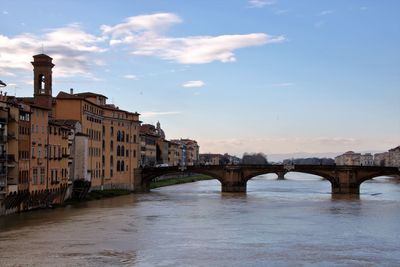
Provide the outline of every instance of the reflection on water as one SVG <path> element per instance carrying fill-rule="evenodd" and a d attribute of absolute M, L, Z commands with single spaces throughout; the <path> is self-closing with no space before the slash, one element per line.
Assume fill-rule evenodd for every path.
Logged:
<path fill-rule="evenodd" d="M 397 179 L 379 178 L 362 184 L 360 198 L 334 197 L 330 194 L 330 183 L 319 178 L 291 173 L 288 180 L 278 181 L 269 176 L 259 176 L 248 182 L 248 194 L 221 194 L 219 181 L 213 180 L 161 188 L 149 194 L 133 195 L 85 203 L 72 207 L 18 214 L 0 218 L 0 266 L 193 266 L 399 266 L 400 258 L 400 185 Z"/>

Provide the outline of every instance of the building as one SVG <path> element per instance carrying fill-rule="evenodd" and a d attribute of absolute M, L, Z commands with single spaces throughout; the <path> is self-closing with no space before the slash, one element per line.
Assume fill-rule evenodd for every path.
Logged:
<path fill-rule="evenodd" d="M 361 163 L 361 155 L 360 153 L 356 153 L 352 151 L 349 151 L 345 153 L 336 157 L 335 158 L 335 164 L 338 165 L 360 165 Z"/>
<path fill-rule="evenodd" d="M 82 131 L 88 138 L 87 142 L 88 146 L 86 174 L 81 173 L 82 178 L 90 180 L 94 189 L 115 188 L 121 188 L 133 190 L 134 169 L 138 167 L 139 159 L 138 155 L 139 147 L 139 131 L 140 127 L 139 114 L 123 110 L 113 105 L 107 104 L 105 96 L 93 93 L 81 93 L 75 94 L 72 89 L 70 93 L 60 92 L 55 99 L 53 106 L 53 112 L 56 119 L 71 120 L 77 120 L 81 125 Z M 82 135 L 79 135 L 81 140 Z"/>
<path fill-rule="evenodd" d="M 198 165 L 200 163 L 199 156 L 199 146 L 197 142 L 197 141 L 189 139 L 175 139 L 171 141 L 179 145 L 180 154 L 179 165 L 188 166 Z"/>
<path fill-rule="evenodd" d="M 161 127 L 159 121 L 156 126 L 149 124 L 142 124 L 140 128 L 141 160 L 141 166 L 154 166 L 167 165 L 174 166 L 170 162 L 170 142 L 166 140 L 165 134 Z"/>
<path fill-rule="evenodd" d="M 0 214 L 50 205 L 54 203 L 61 203 L 66 197 L 67 190 L 75 179 L 81 179 L 90 181 L 93 189 L 114 188 L 123 188 L 133 190 L 134 169 L 138 167 L 139 135 L 140 122 L 138 113 L 126 111 L 107 103 L 106 96 L 89 92 L 85 93 L 61 92 L 55 97 L 52 96 L 52 70 L 54 66 L 52 58 L 45 54 L 33 55 L 33 97 L 11 97 L 0 94 L 0 199 L 1 205 Z"/>
<path fill-rule="evenodd" d="M 372 154 L 368 153 L 365 154 L 361 155 L 360 156 L 360 165 L 363 166 L 373 166 L 374 164 L 374 158 Z"/>
<path fill-rule="evenodd" d="M 396 146 L 398 147 L 389 150 L 388 153 L 389 153 L 388 160 L 388 166 L 399 167 L 400 167 L 400 146 Z"/>
<path fill-rule="evenodd" d="M 201 154 L 199 155 L 199 159 L 200 165 L 222 165 L 223 154 L 222 156 L 222 154 L 204 153 L 206 154 Z"/>
<path fill-rule="evenodd" d="M 374 165 L 379 166 L 387 166 L 389 163 L 389 152 L 385 152 L 381 153 L 376 153 L 374 156 Z"/>
<path fill-rule="evenodd" d="M 180 147 L 180 144 L 173 141 L 168 141 L 168 165 L 171 166 L 176 166 L 181 165 L 181 157 L 182 151 Z"/>

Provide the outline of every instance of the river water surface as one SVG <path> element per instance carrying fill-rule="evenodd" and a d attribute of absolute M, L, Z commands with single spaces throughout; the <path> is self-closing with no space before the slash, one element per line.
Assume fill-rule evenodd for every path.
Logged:
<path fill-rule="evenodd" d="M 379 178 L 363 183 L 359 199 L 333 198 L 330 193 L 330 183 L 315 177 L 294 173 L 283 181 L 274 180 L 273 176 L 260 176 L 249 181 L 247 194 L 221 194 L 219 181 L 213 180 L 160 188 L 149 194 L 131 195 L 84 203 L 74 206 L 52 210 L 44 210 L 8 216 L 0 218 L 0 266 L 290 266 L 400 266 L 400 182 L 392 178 Z"/>

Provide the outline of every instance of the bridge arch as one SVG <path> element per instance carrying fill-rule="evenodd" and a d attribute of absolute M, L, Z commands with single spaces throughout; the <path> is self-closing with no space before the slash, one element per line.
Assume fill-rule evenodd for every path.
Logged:
<path fill-rule="evenodd" d="M 157 167 L 136 169 L 135 172 L 135 177 L 139 177 L 139 179 L 136 178 L 134 186 L 136 192 L 150 192 L 150 185 L 151 181 L 158 177 L 166 175 L 170 175 L 187 173 L 200 174 L 206 175 L 218 180 L 222 184 L 224 180 L 223 172 L 223 168 L 214 168 L 210 167 L 210 168 L 205 167 L 189 166 L 184 168 L 176 166 L 174 167 L 163 167 L 155 168 Z"/>
<path fill-rule="evenodd" d="M 340 185 L 339 184 L 337 180 L 334 176 L 330 174 L 325 172 L 308 170 L 307 171 L 303 170 L 289 170 L 291 171 L 286 171 L 286 173 L 299 173 L 310 174 L 318 176 L 327 180 L 330 182 L 332 187 Z M 279 171 L 267 169 L 265 170 L 259 170 L 248 174 L 244 176 L 244 180 L 247 182 L 253 178 L 261 175 L 270 174 L 272 173 L 277 174 Z"/>
<path fill-rule="evenodd" d="M 176 176 L 183 174 L 201 174 L 209 176 L 217 180 L 222 181 L 222 178 L 213 173 L 206 171 L 169 171 L 161 173 L 156 174 L 156 173 L 150 175 L 146 175 L 143 179 L 150 182 L 159 177 L 167 175 L 178 175 Z"/>

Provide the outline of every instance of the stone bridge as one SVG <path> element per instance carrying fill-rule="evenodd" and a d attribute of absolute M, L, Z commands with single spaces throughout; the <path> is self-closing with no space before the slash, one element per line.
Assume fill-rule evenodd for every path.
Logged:
<path fill-rule="evenodd" d="M 141 193 L 150 191 L 150 182 L 154 179 L 163 175 L 172 174 L 191 173 L 204 174 L 212 177 L 220 181 L 222 188 L 222 192 L 246 192 L 247 182 L 254 177 L 265 174 L 274 173 L 278 175 L 278 179 L 282 179 L 287 172 L 298 172 L 316 175 L 324 178 L 331 183 L 332 194 L 359 194 L 361 183 L 375 177 L 393 175 L 400 175 L 400 168 L 394 167 L 366 166 L 347 166 L 325 165 L 225 165 L 223 166 L 219 165 L 217 166 L 187 166 L 184 168 L 176 166 L 174 167 L 144 168 L 135 169 L 135 173 L 134 190 Z"/>

